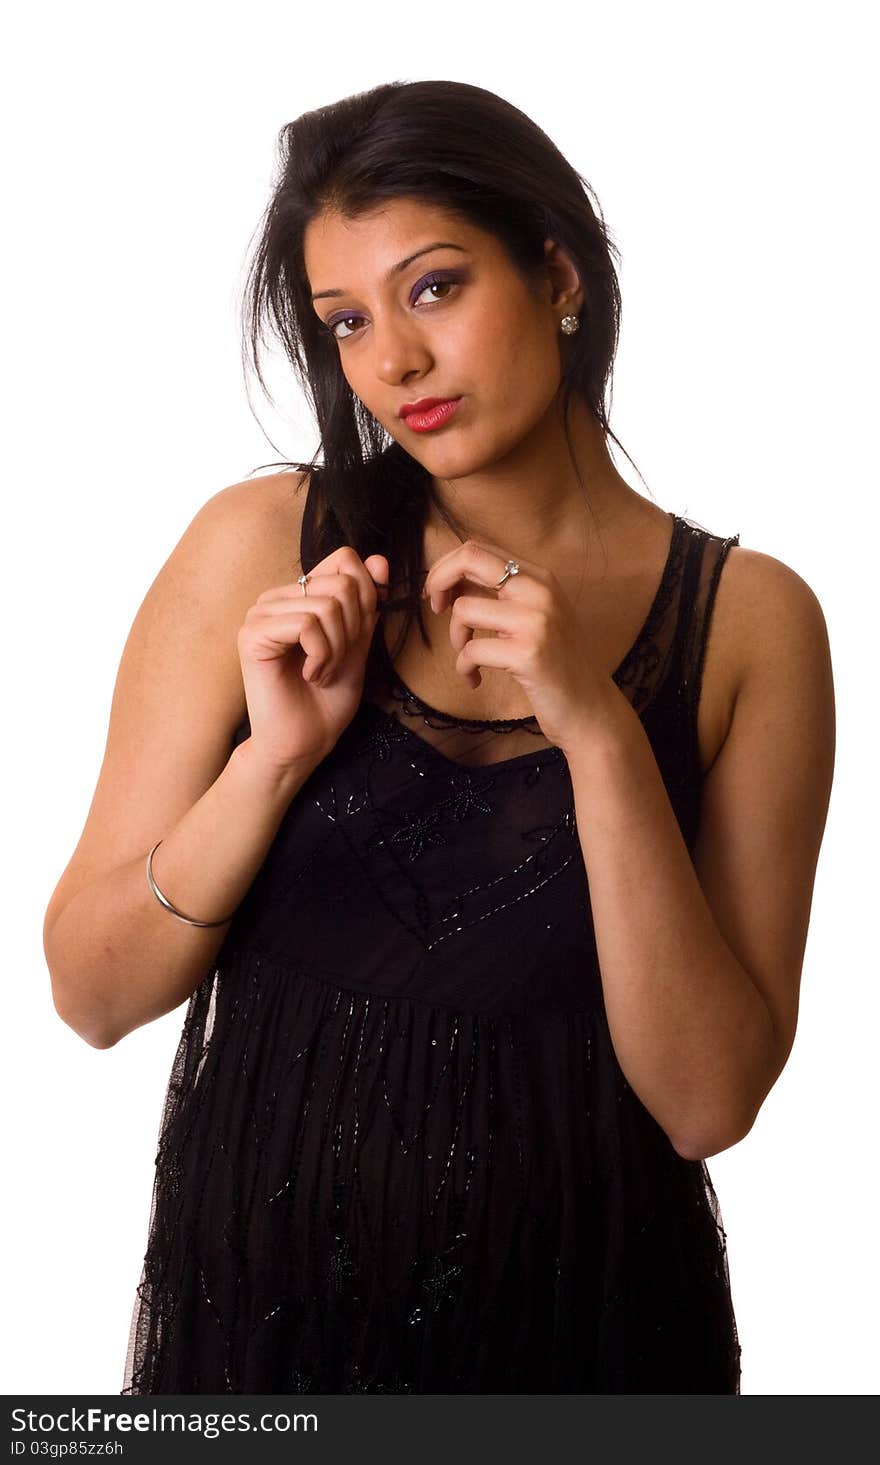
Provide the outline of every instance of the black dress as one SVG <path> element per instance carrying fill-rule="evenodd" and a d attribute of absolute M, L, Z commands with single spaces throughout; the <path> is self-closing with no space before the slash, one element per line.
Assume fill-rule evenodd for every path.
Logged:
<path fill-rule="evenodd" d="M 385 696 L 366 696 L 333 750 L 294 798 L 209 973 L 190 999 L 165 1102 L 146 1255 L 136 1299 L 122 1393 L 739 1393 L 740 1357 L 720 1211 L 705 1162 L 682 1159 L 625 1080 L 610 1041 L 568 764 L 534 722 L 465 724 L 419 702 L 389 673 Z M 696 713 L 713 598 L 730 539 L 674 515 L 667 563 L 647 621 L 614 678 L 643 720 L 688 848 L 696 832 L 701 798 Z"/>

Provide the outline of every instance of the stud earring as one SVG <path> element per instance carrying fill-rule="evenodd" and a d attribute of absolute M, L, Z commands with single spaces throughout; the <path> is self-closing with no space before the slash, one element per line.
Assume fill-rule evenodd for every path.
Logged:
<path fill-rule="evenodd" d="M 561 331 L 567 335 L 573 335 L 579 328 L 580 323 L 577 316 L 568 314 L 562 317 L 560 324 Z"/>

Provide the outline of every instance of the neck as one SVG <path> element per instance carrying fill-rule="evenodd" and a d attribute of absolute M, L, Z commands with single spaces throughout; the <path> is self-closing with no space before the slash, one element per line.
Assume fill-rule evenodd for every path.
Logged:
<path fill-rule="evenodd" d="M 434 493 L 462 536 L 469 535 L 541 563 L 553 570 L 571 554 L 572 546 L 600 540 L 602 534 L 641 498 L 614 469 L 601 427 L 580 399 L 573 399 L 569 413 L 569 447 L 556 399 L 548 412 L 512 451 L 484 468 L 457 479 L 433 479 Z M 429 533 L 449 539 L 451 530 L 435 507 L 431 508 L 428 524 Z"/>

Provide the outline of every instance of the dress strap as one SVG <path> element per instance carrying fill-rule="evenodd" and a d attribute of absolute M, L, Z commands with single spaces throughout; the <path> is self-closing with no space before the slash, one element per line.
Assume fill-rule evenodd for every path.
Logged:
<path fill-rule="evenodd" d="M 677 670 L 692 715 L 695 720 L 699 705 L 703 674 L 715 600 L 722 571 L 730 550 L 740 543 L 740 533 L 725 537 L 713 534 L 699 525 L 692 524 L 693 543 L 684 583 L 678 639 L 679 664 Z"/>

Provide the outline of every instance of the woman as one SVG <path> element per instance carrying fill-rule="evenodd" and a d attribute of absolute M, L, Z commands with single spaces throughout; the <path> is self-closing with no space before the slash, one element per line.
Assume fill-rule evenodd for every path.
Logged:
<path fill-rule="evenodd" d="M 248 334 L 257 367 L 264 326 L 275 328 L 314 403 L 322 444 L 311 465 L 225 490 L 202 508 L 147 595 L 122 659 L 102 776 L 84 835 L 47 912 L 47 952 L 59 1014 L 98 1047 L 190 999 L 164 1111 L 148 1245 L 134 1314 L 123 1393 L 470 1392 L 740 1392 L 740 1356 L 721 1217 L 704 1159 L 745 1137 L 794 1041 L 801 964 L 833 766 L 833 691 L 824 616 L 810 588 L 786 565 L 659 508 L 630 488 L 611 463 L 605 399 L 617 338 L 620 299 L 609 240 L 578 175 L 533 122 L 494 94 L 458 82 L 389 83 L 304 116 L 283 130 L 283 161 L 248 280 Z"/>

